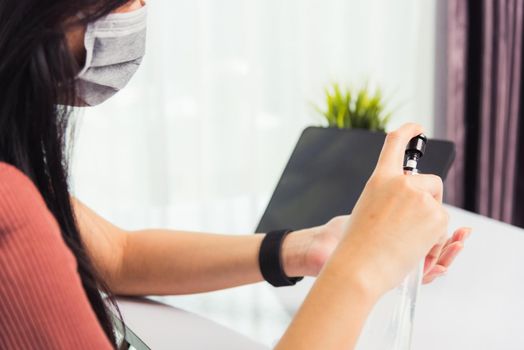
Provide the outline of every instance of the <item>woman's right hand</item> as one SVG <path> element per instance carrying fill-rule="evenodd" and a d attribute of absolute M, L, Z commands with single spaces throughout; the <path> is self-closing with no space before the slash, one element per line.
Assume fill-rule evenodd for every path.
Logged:
<path fill-rule="evenodd" d="M 422 175 L 408 176 L 404 174 L 402 167 L 405 149 L 410 139 L 423 132 L 422 128 L 415 124 L 407 124 L 388 135 L 375 170 L 368 182 L 350 217 L 345 235 L 337 250 L 348 259 L 347 261 L 362 277 L 366 286 L 379 296 L 398 285 L 421 262 L 431 249 L 444 243 L 447 235 L 448 215 L 442 205 L 443 184 L 441 179 L 434 175 Z"/>
<path fill-rule="evenodd" d="M 446 239 L 448 216 L 442 205 L 442 182 L 439 177 L 431 175 L 408 176 L 403 173 L 403 164 L 405 148 L 410 139 L 423 132 L 419 125 L 408 124 L 388 135 L 375 170 L 359 199 L 348 221 L 338 246 L 325 264 L 309 294 L 286 332 L 275 349 L 350 349 L 354 347 L 367 317 L 381 295 L 400 284 L 404 278 L 419 265 L 431 250 L 431 256 L 439 256 L 441 248 Z"/>

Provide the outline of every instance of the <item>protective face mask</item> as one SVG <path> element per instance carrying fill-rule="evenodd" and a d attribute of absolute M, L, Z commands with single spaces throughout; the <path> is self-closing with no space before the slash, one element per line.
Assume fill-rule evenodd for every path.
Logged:
<path fill-rule="evenodd" d="M 90 106 L 99 105 L 125 87 L 138 68 L 145 54 L 147 11 L 147 5 L 133 12 L 111 14 L 87 25 L 84 42 L 86 51 L 86 58 L 85 65 L 78 75 L 76 84 L 78 97 Z"/>

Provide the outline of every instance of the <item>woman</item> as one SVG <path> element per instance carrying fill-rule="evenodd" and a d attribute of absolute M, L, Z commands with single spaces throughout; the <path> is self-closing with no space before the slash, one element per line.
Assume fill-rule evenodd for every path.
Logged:
<path fill-rule="evenodd" d="M 2 0 L 0 6 L 0 198 L 0 348 L 109 348 L 117 346 L 105 297 L 117 294 L 134 295 L 194 293 L 231 287 L 276 278 L 293 284 L 300 275 L 319 276 L 313 289 L 277 347 L 282 349 L 349 348 L 354 345 L 367 314 L 380 296 L 396 285 L 426 256 L 425 283 L 444 273 L 463 245 L 469 230 L 460 229 L 446 242 L 447 216 L 442 206 L 442 181 L 433 175 L 403 176 L 401 169 L 404 148 L 410 138 L 422 132 L 420 126 L 409 124 L 388 135 L 378 164 L 351 217 L 338 217 L 322 226 L 280 235 L 270 266 L 280 266 L 280 271 L 263 270 L 268 256 L 258 254 L 268 235 L 225 236 L 151 230 L 130 233 L 112 225 L 70 195 L 68 190 L 67 161 L 64 141 L 72 106 L 96 105 L 106 100 L 125 85 L 138 66 L 144 53 L 146 5 L 141 0 Z M 268 250 L 276 245 L 266 244 Z"/>

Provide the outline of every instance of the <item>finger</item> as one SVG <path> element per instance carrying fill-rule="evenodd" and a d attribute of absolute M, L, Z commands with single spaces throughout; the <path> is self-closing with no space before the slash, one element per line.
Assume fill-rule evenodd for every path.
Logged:
<path fill-rule="evenodd" d="M 443 249 L 445 249 L 450 245 L 453 243 L 458 241 L 462 241 L 460 232 L 455 231 L 451 238 L 449 238 L 445 244 Z"/>
<path fill-rule="evenodd" d="M 425 272 L 429 271 L 438 263 L 440 256 L 442 250 L 444 245 L 442 244 L 438 244 L 434 246 L 426 256 L 425 264 L 424 269 Z"/>
<path fill-rule="evenodd" d="M 447 272 L 447 268 L 444 267 L 439 265 L 436 265 L 430 272 L 423 277 L 423 284 L 427 284 L 432 282 L 437 278 L 442 276 Z"/>
<path fill-rule="evenodd" d="M 455 231 L 454 236 L 453 234 L 454 241 L 460 241 L 464 242 L 467 238 L 468 239 L 471 234 L 472 230 L 472 228 L 466 227 L 461 227 Z"/>
<path fill-rule="evenodd" d="M 452 236 L 446 243 L 444 246 L 444 250 L 445 249 L 450 245 L 456 242 L 463 242 L 463 243 L 468 239 L 471 234 L 472 230 L 472 228 L 467 227 L 464 227 L 457 229 Z"/>
<path fill-rule="evenodd" d="M 419 124 L 409 123 L 388 134 L 385 141 L 377 164 L 376 171 L 393 174 L 399 174 L 403 172 L 402 164 L 403 164 L 406 146 L 412 138 L 424 132 L 423 129 Z"/>
<path fill-rule="evenodd" d="M 442 203 L 443 193 L 443 182 L 441 178 L 437 175 L 425 174 L 419 174 L 409 178 L 410 183 L 414 185 L 423 191 L 429 192 L 438 202 Z"/>
<path fill-rule="evenodd" d="M 438 260 L 437 264 L 445 267 L 449 267 L 461 251 L 463 250 L 464 246 L 463 242 L 455 242 L 450 245 L 444 250 L 443 251 Z"/>
<path fill-rule="evenodd" d="M 427 255 L 424 262 L 424 266 L 423 273 L 425 274 L 429 273 L 429 272 L 436 264 L 438 260 L 438 258 L 437 257 L 428 255 L 428 257 Z"/>
<path fill-rule="evenodd" d="M 434 280 L 435 279 L 442 276 L 447 272 L 447 268 L 444 267 L 439 265 L 437 265 L 423 277 L 423 283 L 426 284 L 433 282 Z"/>
<path fill-rule="evenodd" d="M 436 275 L 440 275 L 445 273 L 448 271 L 447 267 L 437 264 L 426 274 L 427 276 Z"/>

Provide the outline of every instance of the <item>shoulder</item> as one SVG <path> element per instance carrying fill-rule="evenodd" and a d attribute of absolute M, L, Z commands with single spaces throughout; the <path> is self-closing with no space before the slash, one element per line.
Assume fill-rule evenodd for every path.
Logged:
<path fill-rule="evenodd" d="M 30 179 L 17 169 L 4 163 L 0 164 L 0 348 L 91 349 L 110 349 L 111 346 L 99 323 L 82 286 L 82 281 L 77 269 L 76 259 L 63 240 L 57 223 Z"/>
<path fill-rule="evenodd" d="M 16 190 L 20 190 L 24 189 L 31 190 L 36 190 L 36 188 L 31 180 L 21 171 L 15 167 L 9 164 L 4 162 L 0 162 L 0 191 L 5 192 L 13 192 Z"/>
<path fill-rule="evenodd" d="M 42 221 L 42 219 L 49 222 L 54 219 L 48 209 L 40 193 L 30 178 L 17 168 L 4 162 L 0 162 L 0 229 L 5 232 L 11 228 L 23 225 L 30 220 Z"/>
<path fill-rule="evenodd" d="M 32 256 L 31 265 L 47 264 L 50 260 L 55 259 L 68 266 L 75 267 L 75 262 L 63 240 L 59 226 L 55 218 L 48 208 L 43 198 L 29 177 L 19 170 L 11 165 L 0 162 L 0 255 L 11 256 L 12 261 L 26 260 L 25 266 L 29 264 L 28 256 Z M 36 259 L 35 251 L 46 252 L 45 255 L 40 256 L 40 260 Z"/>

